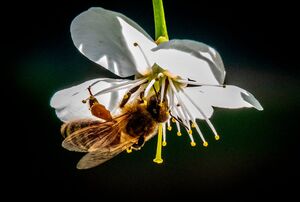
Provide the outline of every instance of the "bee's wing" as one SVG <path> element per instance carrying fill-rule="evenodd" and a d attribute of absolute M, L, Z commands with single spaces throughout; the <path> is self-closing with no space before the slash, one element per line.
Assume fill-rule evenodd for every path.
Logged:
<path fill-rule="evenodd" d="M 66 139 L 62 142 L 62 146 L 66 149 L 70 150 L 71 151 L 84 152 L 88 152 L 89 148 L 93 146 L 96 142 L 100 142 L 104 145 L 108 145 L 109 144 L 113 141 L 117 134 L 112 133 L 113 129 L 112 127 L 112 123 L 111 123 L 106 122 L 101 124 L 92 126 L 78 130 L 73 133 L 65 138 Z"/>
<path fill-rule="evenodd" d="M 66 137 L 62 144 L 63 147 L 71 151 L 84 152 L 90 152 L 96 150 L 96 149 L 105 147 L 110 144 L 119 136 L 120 136 L 120 132 L 129 115 L 124 114 L 111 121 L 104 122 L 93 125 L 88 126 L 84 128 L 77 130 L 71 134 Z"/>
<path fill-rule="evenodd" d="M 77 166 L 78 169 L 87 169 L 98 166 L 99 165 L 109 160 L 117 155 L 126 149 L 130 147 L 138 141 L 138 137 L 133 138 L 130 136 L 123 133 L 121 135 L 120 142 L 119 144 L 115 144 L 115 145 L 102 148 L 100 148 L 97 150 L 88 153 L 84 156 L 81 159 L 78 163 Z M 156 131 L 151 134 L 145 137 L 145 141 L 149 140 L 156 135 Z"/>
<path fill-rule="evenodd" d="M 78 120 L 75 120 L 70 122 L 64 123 L 61 127 L 61 133 L 64 138 L 65 138 L 75 132 L 81 129 L 86 128 L 92 126 L 99 125 L 99 124 L 104 122 L 102 121 L 92 119 L 82 119 Z"/>
<path fill-rule="evenodd" d="M 87 153 L 86 155 L 82 157 L 80 161 L 78 162 L 77 167 L 79 169 L 88 169 L 99 165 L 114 157 L 120 153 L 134 144 L 137 140 L 137 138 L 134 138 L 130 140 L 129 139 L 123 143 L 117 144 L 113 146 L 102 148 L 92 152 Z"/>

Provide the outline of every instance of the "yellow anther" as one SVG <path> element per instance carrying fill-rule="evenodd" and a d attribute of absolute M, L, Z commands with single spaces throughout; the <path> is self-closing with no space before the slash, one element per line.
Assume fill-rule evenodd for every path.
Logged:
<path fill-rule="evenodd" d="M 215 139 L 218 140 L 220 139 L 220 136 L 219 135 L 215 135 Z"/>
<path fill-rule="evenodd" d="M 127 153 L 131 153 L 132 152 L 132 148 L 131 147 L 126 149 Z"/>
<path fill-rule="evenodd" d="M 166 114 L 168 117 L 170 115 L 169 111 L 167 111 Z"/>
<path fill-rule="evenodd" d="M 206 142 L 203 142 L 203 146 L 206 147 L 208 146 L 208 142 L 204 141 Z"/>
<path fill-rule="evenodd" d="M 177 134 L 177 136 L 181 136 L 182 135 L 180 131 L 178 131 Z"/>
<path fill-rule="evenodd" d="M 177 119 L 173 118 L 170 120 L 174 123 L 177 121 L 175 120 Z"/>
<path fill-rule="evenodd" d="M 166 128 L 170 131 L 173 129 L 171 128 L 173 127 L 169 126 Z"/>
<path fill-rule="evenodd" d="M 193 122 L 191 125 L 192 128 L 195 128 L 196 127 L 196 123 Z"/>
<path fill-rule="evenodd" d="M 196 142 L 193 141 L 189 143 L 192 145 L 190 146 L 195 147 L 196 146 Z"/>
<path fill-rule="evenodd" d="M 188 130 L 188 134 L 192 135 L 192 130 L 190 130 L 192 129 Z"/>
<path fill-rule="evenodd" d="M 167 144 L 166 140 L 165 142 L 164 140 L 162 143 L 162 146 L 166 146 Z"/>

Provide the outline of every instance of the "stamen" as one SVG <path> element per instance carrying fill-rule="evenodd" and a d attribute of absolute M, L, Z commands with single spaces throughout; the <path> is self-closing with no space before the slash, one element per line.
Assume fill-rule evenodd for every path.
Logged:
<path fill-rule="evenodd" d="M 166 138 L 166 123 L 161 124 L 163 125 L 163 139 L 162 146 L 166 146 L 167 145 Z"/>
<path fill-rule="evenodd" d="M 211 122 L 205 114 L 201 109 L 202 108 L 199 108 L 193 100 L 189 97 L 187 93 L 182 90 L 183 93 L 186 97 L 196 108 L 204 118 L 207 123 L 213 132 L 215 136 L 215 139 L 218 140 L 219 140 L 220 137 L 219 136 L 216 130 Z"/>
<path fill-rule="evenodd" d="M 189 120 L 195 121 L 194 120 L 195 120 L 192 115 L 189 111 L 185 105 L 182 101 L 179 94 L 175 93 L 177 92 L 177 90 L 174 85 L 172 81 L 168 78 L 169 80 L 170 85 L 173 91 L 175 96 L 176 96 L 178 102 L 182 109 L 182 111 L 184 114 L 184 116 L 183 116 L 188 122 L 188 124 L 187 124 L 189 128 L 188 132 L 191 140 L 191 142 L 194 142 L 193 136 L 192 136 L 190 128 L 190 124 Z M 208 144 L 203 135 L 199 127 L 196 122 L 194 122 L 193 126 L 195 127 L 199 135 L 203 142 L 203 146 L 208 146 Z M 177 111 L 180 115 L 180 110 L 177 108 L 174 109 L 178 109 Z M 191 145 L 195 145 L 194 143 L 191 143 Z M 181 88 L 180 90 L 182 91 Z"/>
<path fill-rule="evenodd" d="M 209 86 L 220 87 L 225 88 L 226 86 L 226 85 L 210 84 L 205 84 L 194 81 L 189 80 L 177 79 L 175 80 L 178 82 L 184 84 L 186 84 L 198 86 Z"/>
<path fill-rule="evenodd" d="M 172 128 L 170 124 L 170 117 L 167 121 L 167 126 L 168 126 L 167 128 L 170 132 L 172 129 Z"/>
<path fill-rule="evenodd" d="M 146 56 L 145 52 L 143 50 L 136 41 L 133 45 L 136 47 L 138 47 L 142 54 L 148 67 L 151 67 L 153 65 L 150 65 L 150 63 L 147 57 Z M 150 68 L 151 70 L 152 72 L 152 68 Z"/>
<path fill-rule="evenodd" d="M 154 84 L 156 80 L 154 79 L 152 79 L 146 88 L 144 92 L 144 97 L 148 97 L 147 96 L 151 88 Z"/>
<path fill-rule="evenodd" d="M 190 127 L 189 116 L 191 116 L 190 112 L 189 112 L 184 104 L 181 99 L 179 93 L 178 95 L 177 90 L 172 81 L 170 78 L 168 78 L 169 82 L 174 94 L 175 95 L 180 106 L 182 106 L 181 111 L 183 112 L 183 115 L 181 116 L 180 111 L 180 110 L 178 110 L 180 117 L 182 117 L 184 117 L 186 124 L 190 130 Z M 179 109 L 178 107 L 177 109 Z"/>
<path fill-rule="evenodd" d="M 203 142 L 203 146 L 205 146 L 205 148 L 208 144 L 203 135 L 197 123 L 195 121 L 194 123 L 196 130 L 200 137 Z"/>
<path fill-rule="evenodd" d="M 176 122 L 177 132 L 177 136 L 181 136 L 182 134 L 180 130 L 180 126 L 179 122 Z"/>
<path fill-rule="evenodd" d="M 147 78 L 143 78 L 145 79 L 134 80 L 126 82 L 119 84 L 114 85 L 110 87 L 104 89 L 94 94 L 94 96 L 97 96 L 103 94 L 108 93 L 112 91 L 120 90 L 128 87 L 128 85 L 130 85 L 134 84 L 136 86 L 141 84 L 145 82 L 146 80 L 147 82 Z M 91 85 L 88 87 L 91 87 L 97 83 L 101 81 L 100 79 L 99 81 L 95 82 Z M 84 100 L 85 102 L 90 98 L 88 98 Z"/>
<path fill-rule="evenodd" d="M 179 94 L 177 94 L 178 98 L 178 100 L 182 108 L 183 109 L 181 110 L 186 112 L 185 116 L 186 115 L 188 120 L 193 120 L 195 119 L 188 109 L 185 104 L 182 100 Z M 179 91 L 183 91 L 180 87 L 179 90 Z M 191 123 L 187 124 L 190 125 L 190 124 Z"/>
<path fill-rule="evenodd" d="M 120 108 L 123 108 L 128 102 L 132 96 L 133 95 L 138 91 L 142 84 L 138 85 L 134 84 L 136 85 L 134 85 L 128 90 L 126 92 L 122 99 L 120 104 L 119 105 Z"/>
<path fill-rule="evenodd" d="M 174 110 L 178 115 L 182 121 L 182 124 L 188 128 L 189 130 L 189 128 L 190 127 L 186 126 L 186 123 L 188 126 L 187 122 L 188 124 L 188 120 L 186 120 L 186 118 L 181 111 L 181 108 L 177 108 L 179 107 L 173 109 L 176 109 Z M 179 122 L 179 120 L 176 121 Z"/>
<path fill-rule="evenodd" d="M 189 130 L 191 128 L 191 124 L 190 121 L 193 120 L 194 120 L 194 118 L 184 103 L 181 101 L 182 103 L 182 111 L 186 111 L 187 118 Z"/>
<path fill-rule="evenodd" d="M 136 97 L 140 97 L 141 100 L 143 96 L 141 96 L 141 92 L 144 92 L 145 88 L 145 86 L 141 84 L 140 88 L 133 94 L 131 99 L 134 100 L 139 99 Z"/>
<path fill-rule="evenodd" d="M 190 129 L 188 130 L 187 131 L 187 132 L 191 141 L 191 143 L 190 141 L 191 146 L 196 146 L 196 144 L 192 135 L 192 130 Z"/>
<path fill-rule="evenodd" d="M 177 114 L 176 111 L 178 112 L 178 110 L 176 107 L 175 110 L 172 111 L 176 114 L 175 115 L 171 114 L 170 114 L 172 118 L 172 120 L 175 124 L 175 121 L 181 124 L 184 128 L 189 129 L 191 129 L 189 127 L 184 124 L 180 117 L 181 116 Z M 178 118 L 176 118 L 177 115 Z M 182 114 L 181 115 L 182 117 Z"/>
<path fill-rule="evenodd" d="M 196 144 L 193 137 L 190 123 L 188 120 L 188 128 L 186 128 L 188 134 L 191 141 L 191 143 L 190 141 L 191 146 L 196 146 Z M 184 108 L 187 113 L 189 117 L 186 118 L 189 120 L 193 120 L 193 118 L 191 114 L 186 107 L 182 101 L 182 110 L 183 112 Z"/>
<path fill-rule="evenodd" d="M 163 101 L 165 89 L 165 77 L 163 77 L 162 80 L 161 88 L 160 95 L 160 105 Z"/>
<path fill-rule="evenodd" d="M 164 161 L 163 160 L 161 157 L 162 143 L 162 124 L 159 124 L 158 129 L 157 147 L 156 154 L 155 158 L 152 160 L 156 163 L 160 164 Z"/>
<path fill-rule="evenodd" d="M 169 101 L 169 111 L 172 111 L 175 105 L 174 103 L 175 97 L 174 99 L 175 95 L 173 93 L 171 88 L 170 87 L 167 91 L 168 96 L 169 98 L 168 97 Z M 167 79 L 166 81 L 168 81 Z"/>
<path fill-rule="evenodd" d="M 104 79 L 100 79 L 96 81 L 89 86 L 90 87 L 91 87 L 98 83 L 102 81 L 104 81 Z M 124 80 L 122 79 L 114 79 L 115 82 L 124 82 Z M 129 81 L 127 82 L 131 82 L 133 81 Z"/>

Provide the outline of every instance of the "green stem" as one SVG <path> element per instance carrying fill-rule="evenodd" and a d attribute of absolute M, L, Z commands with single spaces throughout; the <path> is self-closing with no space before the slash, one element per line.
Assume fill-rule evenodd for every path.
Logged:
<path fill-rule="evenodd" d="M 166 24 L 164 12 L 163 4 L 162 0 L 152 0 L 153 6 L 154 15 L 155 29 L 155 39 L 158 44 L 169 40 Z"/>

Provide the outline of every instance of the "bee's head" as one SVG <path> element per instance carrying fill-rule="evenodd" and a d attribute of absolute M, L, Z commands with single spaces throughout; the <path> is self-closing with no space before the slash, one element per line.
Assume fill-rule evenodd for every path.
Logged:
<path fill-rule="evenodd" d="M 165 122 L 168 118 L 169 117 L 167 101 L 165 99 L 164 101 L 160 103 L 160 100 L 156 97 L 158 96 L 153 95 L 150 99 L 148 103 L 147 109 L 148 111 L 154 119 L 158 122 Z"/>

